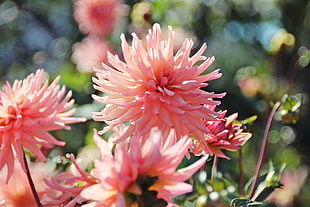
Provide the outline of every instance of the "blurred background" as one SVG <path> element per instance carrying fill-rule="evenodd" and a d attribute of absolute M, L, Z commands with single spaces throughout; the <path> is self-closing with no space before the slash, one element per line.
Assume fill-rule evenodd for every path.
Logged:
<path fill-rule="evenodd" d="M 119 35 L 124 32 L 130 41 L 130 35 L 133 31 L 142 39 L 154 22 L 161 23 L 163 33 L 170 24 L 176 32 L 175 40 L 176 50 L 185 38 L 193 39 L 195 43 L 193 53 L 205 42 L 209 45 L 205 56 L 215 56 L 216 61 L 209 70 L 220 68 L 224 77 L 220 79 L 212 81 L 206 89 L 217 93 L 228 92 L 219 109 L 227 110 L 229 115 L 238 111 L 240 121 L 257 114 L 258 119 L 244 129 L 253 132 L 253 138 L 244 146 L 244 166 L 246 179 L 253 175 L 263 132 L 272 104 L 282 99 L 284 94 L 292 95 L 302 107 L 292 113 L 282 111 L 282 121 L 278 113 L 270 133 L 267 159 L 273 161 L 276 166 L 286 162 L 285 176 L 288 187 L 270 200 L 277 206 L 310 206 L 310 186 L 307 177 L 310 164 L 310 115 L 309 106 L 310 84 L 310 2 L 306 0 L 152 0 L 146 1 L 130 0 L 119 2 L 115 22 L 107 22 L 113 28 L 103 35 L 91 35 L 74 14 L 75 2 L 70 0 L 0 0 L 0 87 L 7 80 L 11 82 L 15 79 L 23 79 L 29 74 L 39 68 L 44 68 L 52 80 L 60 74 L 62 84 L 66 85 L 73 93 L 77 109 L 76 115 L 90 118 L 87 123 L 74 125 L 72 131 L 60 131 L 56 136 L 67 141 L 66 148 L 57 148 L 52 156 L 69 152 L 78 153 L 81 147 L 92 143 L 92 128 L 102 129 L 102 123 L 92 122 L 91 112 L 101 110 L 102 106 L 92 101 L 91 94 L 96 93 L 92 86 L 92 67 L 100 67 L 100 62 L 106 62 L 106 50 L 121 55 Z M 232 161 L 220 159 L 219 167 L 224 176 L 235 181 L 239 179 L 236 153 L 228 153 Z"/>

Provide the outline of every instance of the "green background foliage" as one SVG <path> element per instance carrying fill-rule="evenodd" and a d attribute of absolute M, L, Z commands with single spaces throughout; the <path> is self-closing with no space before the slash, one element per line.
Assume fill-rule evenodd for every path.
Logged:
<path fill-rule="evenodd" d="M 212 81 L 206 89 L 219 93 L 227 92 L 219 109 L 228 110 L 228 115 L 238 111 L 240 121 L 257 114 L 257 118 L 253 123 L 245 125 L 245 130 L 253 132 L 253 138 L 243 147 L 245 176 L 248 180 L 254 173 L 260 142 L 270 109 L 275 102 L 281 100 L 285 103 L 277 116 L 269 137 L 269 146 L 267 158 L 272 159 L 277 167 L 286 162 L 287 169 L 297 169 L 302 166 L 310 166 L 309 116 L 310 74 L 309 66 L 310 56 L 310 2 L 306 0 L 158 0 L 140 1 L 128 0 L 124 2 L 127 6 L 128 14 L 124 16 L 107 41 L 120 52 L 120 42 L 119 37 L 122 32 L 128 35 L 135 30 L 148 28 L 154 22 L 160 23 L 163 28 L 170 25 L 185 37 L 192 38 L 195 42 L 194 53 L 204 41 L 209 45 L 205 56 L 215 56 L 216 60 L 211 69 L 220 68 L 223 75 L 221 79 Z M 73 3 L 69 0 L 20 0 L 10 1 L 0 1 L 0 86 L 7 80 L 22 79 L 38 68 L 44 68 L 49 74 L 51 79 L 61 75 L 61 83 L 74 92 L 73 96 L 76 101 L 77 116 L 84 116 L 89 119 L 86 123 L 74 125 L 71 131 L 62 131 L 55 133 L 58 138 L 66 140 L 67 144 L 65 148 L 56 148 L 56 154 L 77 153 L 83 145 L 93 145 L 92 138 L 93 128 L 100 130 L 104 123 L 94 123 L 91 118 L 91 111 L 100 111 L 103 106 L 92 101 L 91 94 L 96 93 L 92 86 L 91 75 L 78 72 L 71 58 L 73 44 L 81 41 L 85 35 L 79 31 L 78 26 L 72 17 L 73 9 Z M 219 159 L 219 169 L 227 179 L 238 181 L 237 153 L 227 152 L 232 160 Z M 307 206 L 310 202 L 310 188 L 308 180 L 305 185 L 295 199 L 293 206 Z M 150 9 L 139 18 L 139 9 L 141 4 Z M 287 122 L 281 122 L 281 115 Z M 190 206 L 188 199 L 186 206 Z"/>

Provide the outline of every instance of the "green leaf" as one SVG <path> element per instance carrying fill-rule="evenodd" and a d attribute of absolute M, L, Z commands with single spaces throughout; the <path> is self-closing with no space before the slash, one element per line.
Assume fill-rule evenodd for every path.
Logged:
<path fill-rule="evenodd" d="M 299 111 L 302 104 L 302 95 L 300 94 L 291 95 L 285 94 L 284 96 L 283 94 L 282 101 L 281 99 L 282 104 L 279 110 L 280 114 L 281 114 L 282 120 L 283 122 L 288 124 L 291 123 L 296 123 L 299 117 Z"/>
<path fill-rule="evenodd" d="M 104 104 L 95 101 L 92 103 L 88 104 L 84 104 L 80 106 L 76 106 L 75 108 L 76 110 L 74 114 L 75 116 L 80 117 L 84 117 L 88 119 L 88 120 L 92 120 L 92 112 L 103 110 L 101 109 L 104 108 Z"/>
<path fill-rule="evenodd" d="M 81 92 L 85 92 L 85 90 L 90 83 L 91 85 L 91 74 L 81 73 L 75 70 L 76 69 L 72 66 L 74 65 L 67 64 L 65 69 L 60 73 L 61 79 L 61 83 L 74 90 L 81 93 Z"/>
<path fill-rule="evenodd" d="M 206 195 L 200 195 L 197 199 L 195 203 L 196 203 L 196 206 L 194 207 L 205 207 L 207 205 L 208 201 L 208 196 Z"/>
<path fill-rule="evenodd" d="M 257 189 L 256 189 L 253 198 L 252 196 L 252 200 L 259 201 L 263 201 L 277 188 L 281 188 L 282 184 L 280 182 L 280 178 L 283 171 L 285 167 L 285 164 L 283 164 L 279 167 L 274 167 L 271 161 L 270 161 L 268 166 L 268 170 L 262 172 L 259 178 L 258 183 Z M 246 188 L 247 193 L 253 183 L 254 178 L 250 178 L 252 179 L 247 183 Z"/>
<path fill-rule="evenodd" d="M 230 206 L 235 207 L 242 207 L 255 206 L 260 205 L 263 203 L 247 199 L 240 198 L 236 198 L 232 200 Z"/>
<path fill-rule="evenodd" d="M 196 202 L 194 201 L 186 200 L 183 206 L 184 207 L 196 207 Z"/>
<path fill-rule="evenodd" d="M 286 94 L 282 97 L 282 101 L 284 110 L 287 110 L 293 112 L 297 111 L 300 107 L 302 102 L 302 98 L 301 94 L 292 95 L 288 95 Z"/>
<path fill-rule="evenodd" d="M 250 117 L 241 121 L 242 124 L 245 125 L 250 125 L 254 123 L 254 121 L 259 117 L 256 115 L 254 115 Z"/>

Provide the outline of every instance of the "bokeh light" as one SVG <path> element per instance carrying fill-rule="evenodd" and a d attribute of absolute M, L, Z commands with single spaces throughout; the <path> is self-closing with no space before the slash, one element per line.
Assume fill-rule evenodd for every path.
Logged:
<path fill-rule="evenodd" d="M 245 126 L 245 130 L 254 132 L 252 141 L 243 148 L 246 178 L 252 176 L 258 152 L 268 115 L 273 105 L 285 95 L 301 94 L 302 98 L 296 112 L 285 110 L 285 114 L 277 114 L 268 137 L 269 147 L 267 158 L 274 158 L 275 164 L 286 162 L 288 167 L 292 168 L 304 165 L 310 166 L 310 154 L 309 125 L 310 109 L 309 105 L 310 89 L 310 2 L 305 0 L 161 0 L 123 0 L 124 12 L 112 33 L 99 39 L 110 46 L 110 51 L 118 55 L 122 60 L 120 37 L 121 33 L 125 34 L 127 40 L 130 41 L 130 33 L 134 32 L 141 38 L 145 37 L 149 28 L 156 22 L 162 24 L 162 32 L 166 35 L 167 25 L 172 25 L 175 31 L 175 52 L 186 38 L 194 40 L 193 55 L 204 42 L 208 47 L 204 55 L 208 57 L 214 56 L 216 60 L 210 67 L 209 71 L 220 68 L 223 75 L 220 79 L 212 81 L 203 89 L 227 94 L 218 109 L 228 110 L 228 115 L 237 112 L 241 120 L 254 115 L 258 117 L 253 124 Z M 0 2 L 0 86 L 4 84 L 5 80 L 21 79 L 38 68 L 44 68 L 53 77 L 60 74 L 63 84 L 74 93 L 78 116 L 86 116 L 89 120 L 85 125 L 74 128 L 74 132 L 59 132 L 59 137 L 70 137 L 65 149 L 55 149 L 56 154 L 63 163 L 62 157 L 68 152 L 77 153 L 84 144 L 93 144 L 92 138 L 93 128 L 101 128 L 103 123 L 92 122 L 91 112 L 100 110 L 102 106 L 93 102 L 91 94 L 96 93 L 91 82 L 92 74 L 82 72 L 74 55 L 74 46 L 83 41 L 88 35 L 79 30 L 79 26 L 73 17 L 73 1 L 53 0 L 29 0 L 21 1 L 5 0 Z M 205 189 L 211 194 L 199 196 L 197 203 L 201 202 L 203 206 L 212 199 L 216 201 L 221 197 L 231 195 L 236 189 L 224 189 L 218 193 L 209 184 Z M 218 166 L 231 178 L 240 179 L 235 173 L 237 166 L 233 166 L 221 161 Z M 305 207 L 310 203 L 310 190 L 300 192 L 296 199 Z M 87 64 L 82 55 L 77 58 L 82 60 L 81 68 L 88 68 L 92 72 L 92 64 Z M 200 174 L 199 179 L 206 180 L 209 174 Z M 89 56 L 99 50 L 92 49 Z M 238 158 L 232 156 L 232 160 Z"/>

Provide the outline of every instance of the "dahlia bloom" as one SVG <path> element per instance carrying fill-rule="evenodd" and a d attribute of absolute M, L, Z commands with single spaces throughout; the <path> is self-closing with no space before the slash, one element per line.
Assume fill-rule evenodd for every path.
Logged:
<path fill-rule="evenodd" d="M 99 135 L 95 134 L 94 138 L 102 154 L 102 161 L 95 161 L 95 168 L 91 172 L 93 176 L 99 179 L 99 183 L 86 188 L 82 191 L 81 196 L 92 201 L 96 201 L 96 206 L 120 206 L 139 205 L 141 201 L 148 202 L 143 199 L 147 193 L 149 200 L 151 195 L 155 197 L 156 201 L 160 200 L 167 204 L 168 203 L 172 204 L 171 197 L 187 193 L 192 191 L 192 186 L 184 182 L 205 163 L 207 157 L 205 156 L 189 166 L 181 169 L 176 169 L 184 157 L 192 141 L 185 136 L 174 145 L 175 135 L 173 130 L 166 139 L 163 137 L 161 131 L 156 128 L 153 128 L 146 139 L 132 139 L 129 146 L 129 148 L 125 141 L 115 147 L 114 156 L 112 154 L 109 145 Z"/>
<path fill-rule="evenodd" d="M 121 35 L 123 55 L 125 60 L 122 61 L 115 55 L 108 54 L 108 60 L 112 67 L 103 64 L 104 69 L 95 69 L 97 78 L 93 78 L 94 88 L 106 94 L 102 97 L 96 95 L 92 95 L 96 101 L 106 104 L 105 108 L 100 112 L 96 112 L 92 115 L 95 121 L 105 121 L 109 126 L 100 133 L 103 133 L 114 128 L 120 124 L 129 121 L 130 124 L 124 135 L 115 140 L 115 143 L 119 143 L 130 135 L 143 136 L 150 131 L 153 126 L 157 127 L 167 136 L 171 129 L 175 130 L 177 137 L 192 134 L 205 145 L 203 137 L 203 134 L 209 132 L 204 125 L 203 119 L 208 120 L 215 120 L 214 116 L 215 112 L 206 107 L 206 105 L 217 105 L 221 103 L 212 99 L 215 98 L 221 98 L 225 94 L 216 94 L 202 90 L 201 87 L 206 87 L 208 84 L 204 82 L 222 77 L 218 69 L 208 74 L 201 75 L 214 61 L 213 57 L 208 59 L 202 55 L 206 48 L 205 43 L 196 54 L 190 57 L 191 49 L 193 45 L 192 41 L 188 39 L 184 41 L 182 46 L 174 56 L 173 51 L 173 45 L 174 33 L 171 27 L 168 28 L 169 32 L 167 41 L 162 40 L 162 33 L 159 25 L 155 24 L 146 37 L 146 50 L 141 40 L 133 33 L 132 46 L 129 46 L 124 35 Z M 201 65 L 196 65 L 198 61 L 204 61 Z"/>
<path fill-rule="evenodd" d="M 74 17 L 78 24 L 81 31 L 85 33 L 90 34 L 101 36 L 104 36 L 112 33 L 113 30 L 117 21 L 121 16 L 123 12 L 122 5 L 120 0 L 75 0 L 74 5 Z"/>
<path fill-rule="evenodd" d="M 221 117 L 220 115 L 221 120 L 211 121 L 206 120 L 205 123 L 206 128 L 210 131 L 210 133 L 205 134 L 205 140 L 207 144 L 207 149 L 203 146 L 195 139 L 192 146 L 191 145 L 192 152 L 196 155 L 206 154 L 211 155 L 215 155 L 223 158 L 230 159 L 222 151 L 222 149 L 233 150 L 240 149 L 241 146 L 245 144 L 247 140 L 251 138 L 252 134 L 244 132 L 243 133 L 242 124 L 236 124 L 232 123 L 237 119 L 238 114 L 235 113 L 225 118 L 227 111 L 220 111 Z"/>
<path fill-rule="evenodd" d="M 91 171 L 91 175 L 99 180 L 99 183 L 90 186 L 86 188 L 81 192 L 81 196 L 86 199 L 96 201 L 96 206 L 102 206 L 107 207 L 115 205 L 116 206 L 126 206 L 125 194 L 133 183 L 134 183 L 138 175 L 137 166 L 135 166 L 131 159 L 124 143 L 116 146 L 113 157 L 111 150 L 111 146 L 106 142 L 95 132 L 94 139 L 101 153 L 102 161 L 95 160 L 95 168 Z"/>
<path fill-rule="evenodd" d="M 133 154 L 133 160 L 139 165 L 139 176 L 146 177 L 156 177 L 157 181 L 148 190 L 153 190 L 158 192 L 157 197 L 163 199 L 169 203 L 172 203 L 171 197 L 187 193 L 192 191 L 192 186 L 184 181 L 188 180 L 205 162 L 209 157 L 205 156 L 189 166 L 177 170 L 178 165 L 182 162 L 182 160 L 188 152 L 188 149 L 192 142 L 187 136 L 182 137 L 179 141 L 175 143 L 176 135 L 173 129 L 165 139 L 160 130 L 154 127 L 145 139 L 133 139 L 131 143 L 130 153 Z"/>
<path fill-rule="evenodd" d="M 80 72 L 85 73 L 92 73 L 94 67 L 101 67 L 102 62 L 107 64 L 107 51 L 110 50 L 110 47 L 106 42 L 99 38 L 94 36 L 88 36 L 82 40 L 82 42 L 75 43 L 73 47 L 72 60 L 77 66 L 77 68 Z"/>
<path fill-rule="evenodd" d="M 3 206 L 10 207 L 19 207 L 21 206 L 26 207 L 30 207 L 37 206 L 35 201 L 31 190 L 29 184 L 27 177 L 25 173 L 18 162 L 16 160 L 15 169 L 12 174 L 10 179 L 7 184 L 6 177 L 7 172 L 4 169 L 0 170 L 0 186 L 1 184 L 0 193 L 0 206 L 5 207 Z M 31 163 L 29 166 L 30 172 L 32 176 L 35 187 L 39 197 L 42 203 L 51 196 L 58 193 L 49 187 L 44 183 L 44 179 L 52 176 L 52 172 L 53 168 L 52 168 L 45 163 Z"/>
<path fill-rule="evenodd" d="M 44 75 L 44 70 L 37 70 L 37 72 L 28 76 L 25 80 L 16 80 L 13 85 L 7 82 L 0 93 L 0 170 L 6 163 L 8 171 L 8 180 L 14 169 L 14 162 L 15 156 L 19 161 L 23 169 L 26 171 L 23 148 L 25 147 L 42 161 L 46 160 L 45 155 L 41 152 L 41 148 L 49 148 L 52 144 L 62 146 L 66 143 L 56 140 L 48 131 L 71 128 L 65 124 L 75 123 L 85 121 L 85 118 L 78 118 L 70 117 L 74 112 L 73 106 L 74 102 L 71 98 L 71 92 L 66 93 L 66 88 L 58 86 L 59 76 L 49 85 L 47 80 L 43 83 Z"/>

